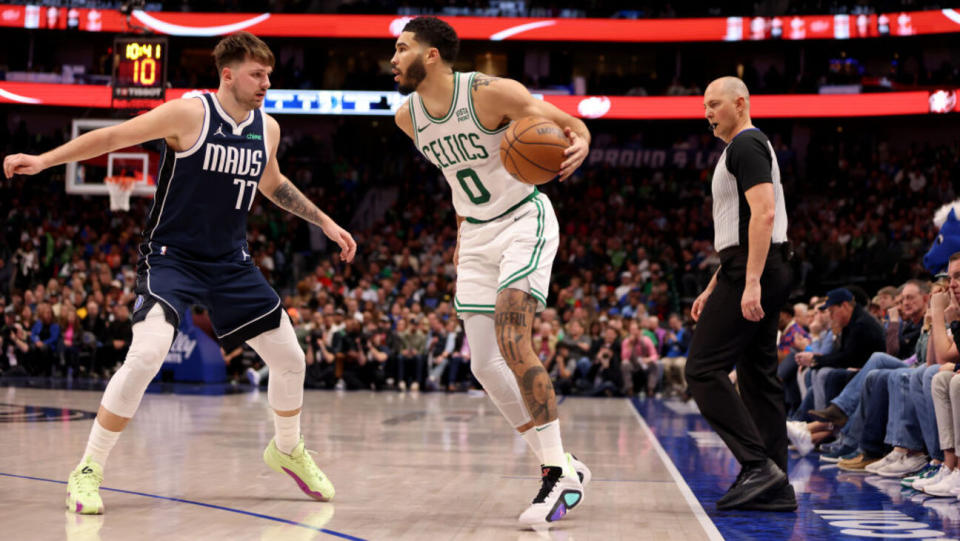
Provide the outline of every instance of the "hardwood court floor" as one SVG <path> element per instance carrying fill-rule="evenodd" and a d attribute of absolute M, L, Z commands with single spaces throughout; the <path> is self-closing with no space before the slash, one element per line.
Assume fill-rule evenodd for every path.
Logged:
<path fill-rule="evenodd" d="M 265 392 L 215 396 L 149 394 L 112 453 L 105 474 L 103 495 L 107 514 L 97 517 L 82 517 L 64 510 L 65 480 L 82 452 L 92 420 L 28 421 L 41 415 L 19 406 L 59 408 L 46 415 L 69 417 L 68 409 L 96 412 L 101 392 L 5 388 L 0 391 L 0 437 L 0 538 L 7 540 L 65 539 L 72 541 L 172 539 L 302 540 L 313 539 L 431 540 L 699 540 L 719 537 L 686 485 L 677 485 L 674 467 L 626 399 L 566 399 L 559 407 L 565 448 L 592 467 L 594 481 L 588 486 L 584 503 L 549 531 L 536 532 L 520 528 L 515 520 L 539 489 L 538 464 L 486 396 L 431 394 L 307 392 L 304 405 L 303 430 L 308 448 L 317 450 L 316 461 L 337 486 L 333 503 L 308 501 L 291 480 L 267 468 L 260 455 L 274 432 Z"/>

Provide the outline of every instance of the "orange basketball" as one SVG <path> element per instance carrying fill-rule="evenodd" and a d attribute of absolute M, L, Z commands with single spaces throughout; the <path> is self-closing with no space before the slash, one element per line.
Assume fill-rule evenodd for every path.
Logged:
<path fill-rule="evenodd" d="M 556 177 L 565 158 L 564 151 L 570 144 L 561 127 L 552 121 L 545 118 L 531 116 L 515 121 L 508 127 L 500 145 L 501 161 L 509 173 L 522 182 L 537 185 L 546 183 Z"/>

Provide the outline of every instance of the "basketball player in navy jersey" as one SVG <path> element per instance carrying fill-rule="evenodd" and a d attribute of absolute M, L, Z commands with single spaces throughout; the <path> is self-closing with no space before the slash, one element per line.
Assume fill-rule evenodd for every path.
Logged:
<path fill-rule="evenodd" d="M 341 260 L 351 262 L 357 249 L 353 237 L 307 199 L 280 171 L 275 157 L 281 133 L 277 122 L 261 110 L 275 60 L 268 46 L 252 34 L 241 32 L 220 40 L 213 53 L 221 79 L 217 93 L 171 101 L 119 125 L 92 131 L 40 156 L 17 154 L 4 158 L 4 175 L 9 178 L 16 174 L 32 175 L 53 166 L 83 160 L 154 139 L 163 139 L 165 148 L 158 176 L 157 191 L 140 247 L 132 343 L 122 368 L 110 379 L 80 463 L 69 476 L 67 507 L 80 514 L 100 514 L 104 508 L 98 491 L 108 455 L 137 408 L 147 386 L 159 370 L 180 323 L 194 303 L 207 306 L 222 346 L 229 350 L 246 341 L 271 368 L 267 399 L 274 411 L 275 436 L 264 451 L 264 460 L 272 469 L 289 474 L 305 494 L 324 502 L 334 497 L 334 487 L 305 450 L 300 428 L 305 359 L 280 299 L 251 260 L 246 240 L 246 218 L 257 190 L 280 207 L 316 225 L 341 248 Z"/>
<path fill-rule="evenodd" d="M 399 91 L 412 97 L 396 111 L 395 122 L 414 142 L 418 150 L 443 173 L 450 186 L 457 218 L 458 236 L 454 257 L 457 273 L 455 307 L 464 324 L 471 351 L 471 370 L 502 414 L 521 435 L 541 462 L 542 489 L 519 518 L 520 523 L 533 526 L 555 522 L 583 501 L 583 488 L 590 480 L 590 470 L 572 455 L 564 452 L 557 415 L 557 403 L 551 379 L 532 348 L 532 328 L 536 312 L 545 309 L 553 259 L 559 244 L 559 227 L 550 200 L 535 187 L 512 178 L 500 161 L 500 142 L 511 121 L 530 116 L 549 118 L 563 128 L 570 142 L 559 176 L 562 181 L 576 170 L 588 154 L 590 135 L 584 123 L 542 100 L 535 99 L 521 83 L 477 73 L 459 73 L 451 69 L 460 43 L 453 27 L 435 17 L 418 17 L 407 23 L 396 42 L 392 65 Z"/>

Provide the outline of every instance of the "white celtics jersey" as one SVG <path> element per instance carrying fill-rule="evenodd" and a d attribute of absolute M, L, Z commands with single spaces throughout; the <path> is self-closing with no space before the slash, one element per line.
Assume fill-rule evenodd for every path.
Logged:
<path fill-rule="evenodd" d="M 452 190 L 454 207 L 457 213 L 473 222 L 489 221 L 508 212 L 534 194 L 536 188 L 517 180 L 505 170 L 500 159 L 500 145 L 506 126 L 493 131 L 487 129 L 479 123 L 471 95 L 472 82 L 477 73 L 454 72 L 454 89 L 452 103 L 443 118 L 434 118 L 427 112 L 419 95 L 413 92 L 408 102 L 414 129 L 416 146 L 429 161 L 441 169 Z"/>

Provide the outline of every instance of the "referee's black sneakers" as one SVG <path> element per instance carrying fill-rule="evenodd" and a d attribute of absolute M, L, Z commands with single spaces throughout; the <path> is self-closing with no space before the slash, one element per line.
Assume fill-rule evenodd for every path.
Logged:
<path fill-rule="evenodd" d="M 722 510 L 736 508 L 755 499 L 770 490 L 787 484 L 787 475 L 769 458 L 759 465 L 744 465 L 736 481 L 727 492 L 717 502 L 717 509 Z"/>
<path fill-rule="evenodd" d="M 738 510 L 770 511 L 777 512 L 791 512 L 796 510 L 798 506 L 794 489 L 790 483 L 786 483 L 781 487 L 776 487 L 737 507 Z"/>

